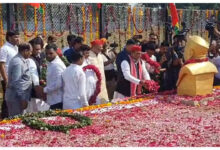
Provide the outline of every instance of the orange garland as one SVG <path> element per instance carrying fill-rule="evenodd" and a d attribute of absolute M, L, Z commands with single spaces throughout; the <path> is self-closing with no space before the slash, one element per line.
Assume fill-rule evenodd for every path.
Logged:
<path fill-rule="evenodd" d="M 46 12 L 45 4 L 42 4 L 43 11 L 42 14 L 43 19 L 42 17 L 43 25 L 43 37 L 46 37 L 46 21 L 45 17 L 46 19 L 45 10 Z"/>
<path fill-rule="evenodd" d="M 128 10 L 128 38 L 131 38 L 131 9 L 129 5 Z"/>
<path fill-rule="evenodd" d="M 93 15 L 91 5 L 89 9 L 89 13 L 90 27 L 90 42 L 93 41 L 93 26 L 92 28 L 93 24 Z"/>
<path fill-rule="evenodd" d="M 83 19 L 82 17 L 83 21 L 83 38 L 85 43 L 86 43 L 86 39 L 87 41 L 86 36 L 86 21 L 85 16 L 86 18 L 85 12 L 85 8 L 83 5 L 81 9 L 82 9 L 82 13 L 83 17 L 82 15 Z"/>
<path fill-rule="evenodd" d="M 96 10 L 96 39 L 99 39 L 99 12 L 100 11 Z"/>
<path fill-rule="evenodd" d="M 24 19 L 24 41 L 27 41 L 27 22 L 26 9 L 26 4 L 23 4 L 23 13 L 24 17 L 23 15 Z"/>
<path fill-rule="evenodd" d="M 34 7 L 34 21 L 36 30 L 35 31 L 35 37 L 37 37 L 38 33 L 37 28 L 38 24 L 37 13 L 37 7 Z"/>
<path fill-rule="evenodd" d="M 143 12 L 142 8 L 139 8 L 139 28 L 142 28 L 142 22 Z"/>
<path fill-rule="evenodd" d="M 134 7 L 133 10 L 133 23 L 136 24 L 136 7 Z M 136 33 L 136 30 L 133 26 L 133 37 Z"/>

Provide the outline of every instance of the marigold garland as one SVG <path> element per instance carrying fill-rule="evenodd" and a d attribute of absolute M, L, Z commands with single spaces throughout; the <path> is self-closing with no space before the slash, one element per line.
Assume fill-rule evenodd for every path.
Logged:
<path fill-rule="evenodd" d="M 37 28 L 38 30 L 38 21 L 37 17 L 38 19 L 37 14 L 37 7 L 34 7 L 34 22 L 36 30 L 35 31 L 35 37 L 37 37 L 38 33 Z"/>
<path fill-rule="evenodd" d="M 96 39 L 99 39 L 99 10 L 96 10 Z"/>
<path fill-rule="evenodd" d="M 128 10 L 128 38 L 131 38 L 131 7 L 129 5 Z"/>
<path fill-rule="evenodd" d="M 86 39 L 87 41 L 86 36 L 86 19 L 85 8 L 83 5 L 81 9 L 82 11 L 82 13 L 83 17 L 82 15 L 83 23 L 83 38 L 85 43 L 86 43 Z"/>
<path fill-rule="evenodd" d="M 93 24 L 93 19 L 92 6 L 89 6 L 89 14 L 90 28 L 90 41 L 93 41 L 93 26 L 92 28 Z"/>
<path fill-rule="evenodd" d="M 136 14 L 135 16 L 136 12 L 136 7 L 134 7 L 133 10 L 133 23 L 135 27 L 136 25 Z M 133 28 L 133 37 L 136 33 L 136 28 Z"/>
<path fill-rule="evenodd" d="M 91 70 L 96 74 L 97 80 L 96 84 L 96 88 L 93 95 L 91 96 L 88 102 L 89 102 L 89 105 L 91 105 L 96 103 L 96 99 L 101 90 L 101 80 L 102 80 L 100 71 L 99 70 L 96 66 L 92 65 L 88 65 L 83 68 L 84 71 Z"/>
<path fill-rule="evenodd" d="M 132 15 L 132 14 L 130 14 L 131 15 L 132 21 L 133 22 L 134 28 L 133 30 L 134 30 L 134 33 L 133 33 L 135 36 L 137 30 L 138 33 L 143 33 L 145 29 L 145 26 L 143 28 L 142 30 L 140 30 L 138 29 L 136 24 L 135 14 Z M 146 25 L 146 24 L 145 25 Z"/>
<path fill-rule="evenodd" d="M 46 11 L 45 4 L 42 4 L 43 11 L 42 14 L 43 30 L 43 37 L 46 37 Z"/>

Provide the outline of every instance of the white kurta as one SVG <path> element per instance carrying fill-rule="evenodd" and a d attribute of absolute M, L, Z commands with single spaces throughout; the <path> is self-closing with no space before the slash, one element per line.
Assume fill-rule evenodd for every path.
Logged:
<path fill-rule="evenodd" d="M 63 89 L 62 74 L 66 67 L 62 60 L 61 60 L 58 55 L 53 61 L 48 63 L 47 72 L 47 85 L 44 89 L 44 93 L 48 94 L 47 95 L 47 102 L 49 105 L 53 105 L 62 102 L 63 96 Z"/>
<path fill-rule="evenodd" d="M 81 66 L 75 64 L 71 64 L 63 73 L 62 76 L 64 84 L 64 88 L 63 103 L 63 109 L 75 109 L 80 108 L 86 106 L 88 106 L 88 103 L 86 93 L 86 77 L 84 72 Z"/>
<path fill-rule="evenodd" d="M 131 75 L 130 66 L 128 62 L 129 61 L 124 60 L 123 62 L 122 60 L 121 66 L 122 72 L 125 79 L 137 85 L 139 84 L 140 81 L 141 80 Z M 150 76 L 147 70 L 146 71 L 145 62 L 144 64 L 142 60 L 142 73 L 143 73 L 142 75 L 144 80 L 150 80 Z M 122 94 L 115 91 L 114 94 L 114 99 L 120 98 L 124 98 L 127 96 L 122 95 Z"/>
<path fill-rule="evenodd" d="M 97 56 L 93 51 L 90 51 L 89 56 L 89 58 L 88 59 L 91 64 L 96 66 L 99 70 L 101 74 L 102 79 L 101 84 L 101 91 L 99 95 L 98 94 L 98 98 L 99 98 L 101 102 L 99 103 L 107 103 L 109 100 L 107 91 L 106 87 L 106 83 L 104 71 L 104 64 L 103 59 L 101 54 L 100 52 Z"/>
<path fill-rule="evenodd" d="M 8 69 L 10 60 L 18 53 L 18 47 L 13 45 L 10 43 L 6 41 L 6 42 L 0 49 L 0 62 L 4 62 L 5 63 L 5 67 L 6 75 L 8 74 Z M 2 80 L 3 80 L 1 75 L 0 78 Z"/>

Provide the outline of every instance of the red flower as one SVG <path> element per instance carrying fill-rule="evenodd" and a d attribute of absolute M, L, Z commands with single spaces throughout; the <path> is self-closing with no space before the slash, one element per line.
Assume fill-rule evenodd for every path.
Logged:
<path fill-rule="evenodd" d="M 84 71 L 89 70 L 93 70 L 95 73 L 98 80 L 96 83 L 96 88 L 93 95 L 90 97 L 89 101 L 89 105 L 95 104 L 96 103 L 96 99 L 101 90 L 101 80 L 102 80 L 100 71 L 99 70 L 96 66 L 92 65 L 88 65 L 83 68 Z"/>
<path fill-rule="evenodd" d="M 160 87 L 158 83 L 152 80 L 146 80 L 145 83 L 144 87 L 150 92 L 155 93 L 153 92 L 158 92 L 158 91 Z"/>
<path fill-rule="evenodd" d="M 142 59 L 155 68 L 155 73 L 157 73 L 157 74 L 161 71 L 159 70 L 161 66 L 160 65 L 158 62 L 151 60 L 148 54 L 146 53 L 142 55 Z"/>

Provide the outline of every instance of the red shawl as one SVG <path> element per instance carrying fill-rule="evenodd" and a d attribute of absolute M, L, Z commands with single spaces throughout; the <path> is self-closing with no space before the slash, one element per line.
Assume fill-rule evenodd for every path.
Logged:
<path fill-rule="evenodd" d="M 142 80 L 142 67 L 140 59 L 138 63 L 139 74 L 139 78 L 137 77 L 137 73 L 135 63 L 133 59 L 129 56 L 130 60 L 131 75 L 134 77 L 139 79 Z M 131 97 L 132 96 L 136 96 L 136 90 L 138 95 L 142 94 L 141 93 L 142 87 L 141 85 L 138 85 L 134 83 L 130 82 Z"/>

